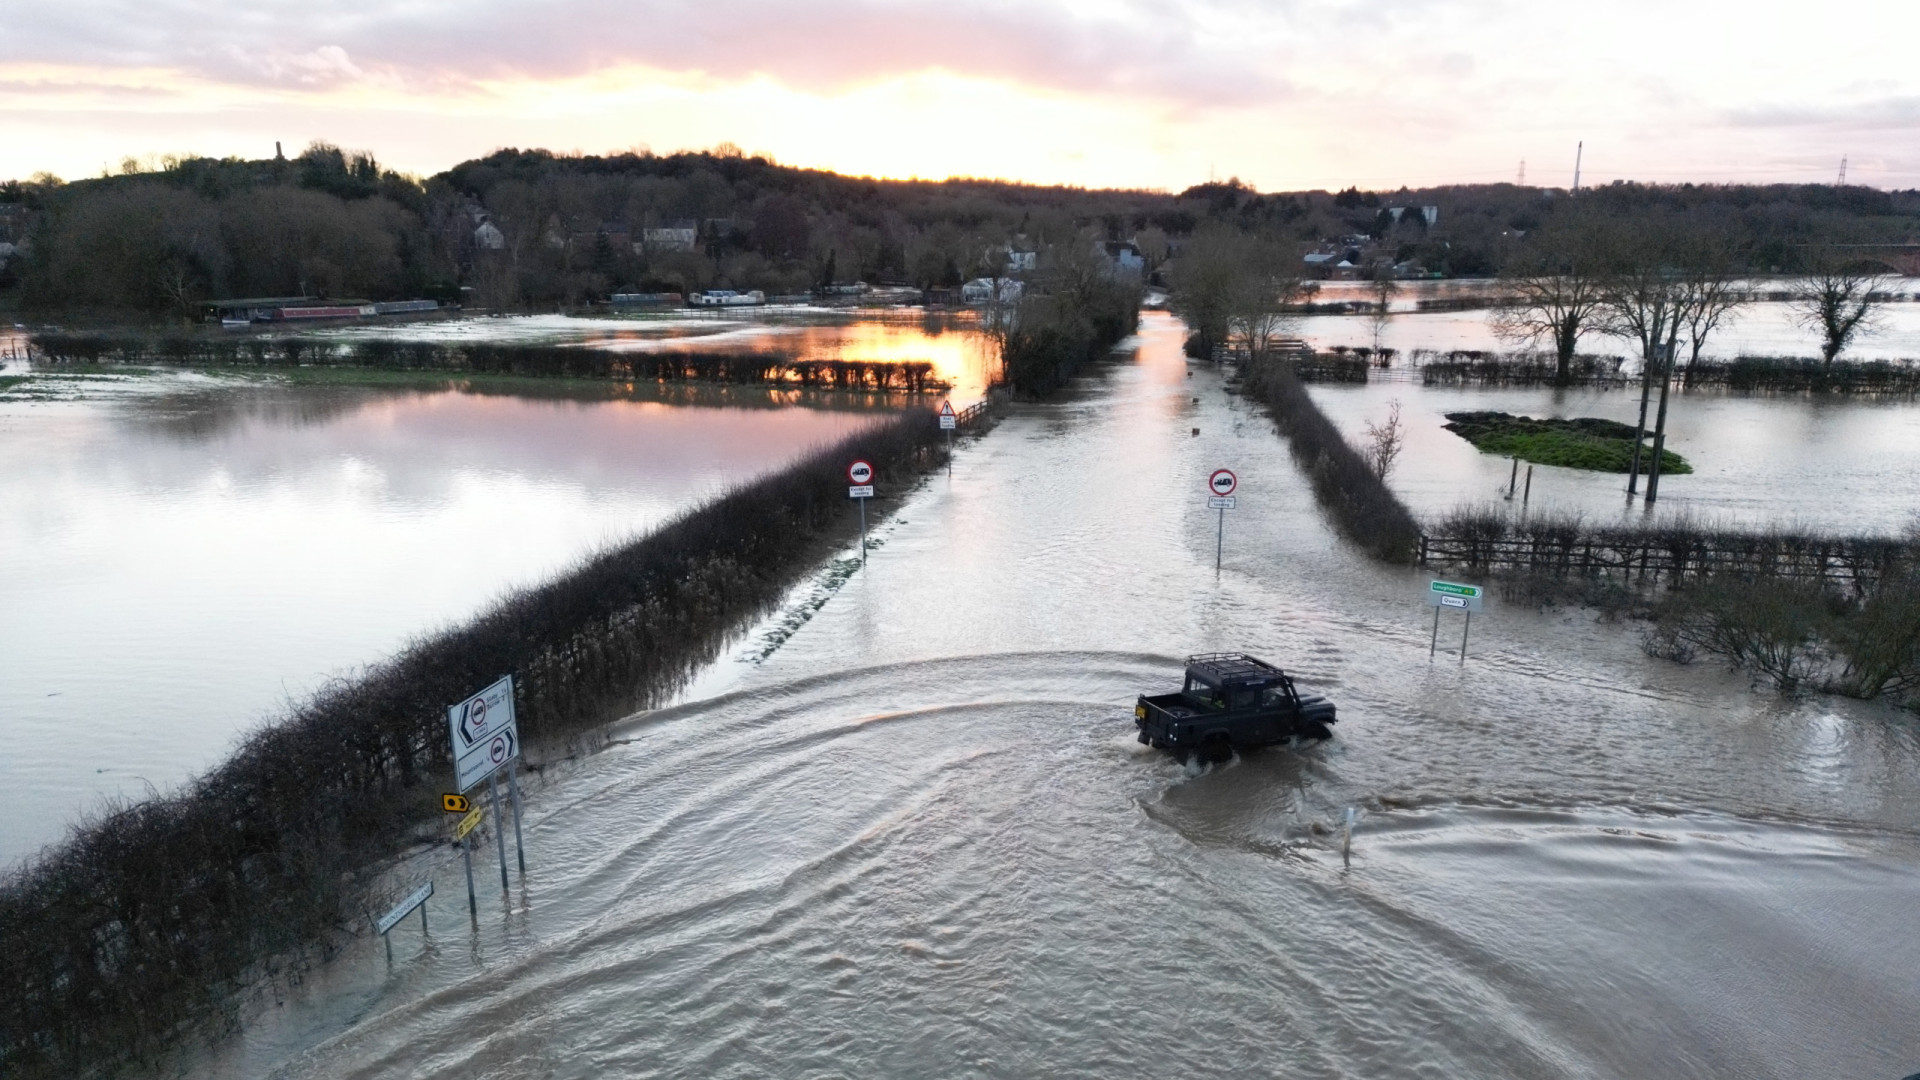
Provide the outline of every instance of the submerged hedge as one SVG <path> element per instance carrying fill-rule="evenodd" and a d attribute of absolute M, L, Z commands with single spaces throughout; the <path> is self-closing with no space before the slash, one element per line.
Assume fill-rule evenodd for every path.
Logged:
<path fill-rule="evenodd" d="M 277 367 L 354 367 L 453 375 L 502 375 L 628 381 L 707 381 L 738 384 L 784 384 L 811 388 L 918 393 L 945 389 L 930 361 L 808 359 L 775 352 L 719 352 L 699 350 L 620 351 L 596 347 L 478 342 L 405 341 L 386 338 L 351 338 L 106 334 L 48 332 L 32 335 L 29 345 L 38 358 L 57 363 L 118 363 Z"/>
<path fill-rule="evenodd" d="M 875 464 L 880 491 L 899 490 L 944 459 L 944 443 L 932 413 L 917 411 L 874 426 L 777 473 L 748 483 L 624 546 L 593 556 L 559 580 L 514 594 L 466 625 L 429 637 L 357 678 L 340 681 L 253 734 L 232 758 L 179 790 L 97 817 L 0 885 L 0 1075 L 62 1075 L 159 1049 L 187 1024 L 219 1016 L 269 959 L 337 941 L 340 932 L 359 924 L 366 869 L 412 844 L 415 827 L 439 816 L 429 797 L 450 775 L 444 708 L 505 672 L 515 673 L 521 729 L 531 741 L 577 731 L 668 699 L 750 622 L 770 611 L 831 545 L 849 540 L 857 528 L 846 497 L 845 463 L 857 455 Z"/>
<path fill-rule="evenodd" d="M 1292 360 L 1268 357 L 1250 360 L 1245 367 L 1244 389 L 1247 395 L 1265 405 L 1281 433 L 1288 438 L 1294 459 L 1307 475 L 1316 497 L 1338 532 L 1382 562 L 1411 563 L 1419 552 L 1421 531 L 1413 516 L 1329 419 L 1318 408 L 1293 370 Z"/>

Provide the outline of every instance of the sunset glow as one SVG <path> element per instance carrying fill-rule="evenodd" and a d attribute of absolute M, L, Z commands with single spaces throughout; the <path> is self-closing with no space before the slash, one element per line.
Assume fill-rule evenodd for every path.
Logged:
<path fill-rule="evenodd" d="M 72 179 L 118 168 L 122 158 L 177 153 L 262 157 L 318 139 L 373 151 L 384 163 L 425 175 L 505 145 L 600 153 L 644 146 L 659 153 L 731 142 L 789 164 L 892 177 L 996 176 L 1046 183 L 1173 188 L 1235 174 L 1267 189 L 1484 182 L 1516 178 L 1523 159 L 1532 184 L 1570 184 L 1576 143 L 1585 140 L 1587 180 L 1831 180 L 1844 154 L 1854 181 L 1888 187 L 1920 185 L 1920 85 L 1895 34 L 1859 34 L 1861 25 L 1898 26 L 1907 14 L 1894 3 L 1847 4 L 1845 17 L 1785 19 L 1758 5 L 1625 3 L 1580 10 L 1496 0 L 1439 0 L 1376 5 L 1312 0 L 1255 9 L 1217 2 L 1180 5 L 830 3 L 803 7 L 744 2 L 688 6 L 568 2 L 307 6 L 272 0 L 225 19 L 174 0 L 128 7 L 28 1 L 11 5 L 0 47 L 0 177 L 50 171 Z"/>

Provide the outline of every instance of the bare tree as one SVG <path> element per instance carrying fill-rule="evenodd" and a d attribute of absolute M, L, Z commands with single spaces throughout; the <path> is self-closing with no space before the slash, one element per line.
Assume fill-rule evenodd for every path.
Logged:
<path fill-rule="evenodd" d="M 1857 337 L 1874 332 L 1880 325 L 1879 292 L 1884 286 L 1884 274 L 1849 266 L 1832 254 L 1822 254 L 1815 259 L 1815 269 L 1792 287 L 1790 303 L 1795 319 L 1802 326 L 1820 335 L 1824 367 L 1830 368 L 1834 361 Z"/>
<path fill-rule="evenodd" d="M 1490 321 L 1495 334 L 1515 346 L 1550 344 L 1556 355 L 1556 382 L 1562 386 L 1571 381 L 1571 363 L 1582 335 L 1606 328 L 1606 247 L 1601 233 L 1588 221 L 1582 220 L 1537 234 L 1534 247 L 1509 265 L 1505 278 L 1510 297 L 1493 311 Z"/>
<path fill-rule="evenodd" d="M 1391 267 L 1383 264 L 1376 267 L 1374 275 L 1369 285 L 1369 290 L 1375 301 L 1371 317 L 1371 327 L 1373 334 L 1373 346 L 1376 353 L 1380 351 L 1383 334 L 1391 318 L 1391 303 L 1399 288 Z"/>
<path fill-rule="evenodd" d="M 1636 342 L 1643 358 L 1641 406 L 1628 486 L 1630 496 L 1637 490 L 1654 379 L 1660 387 L 1648 473 L 1647 502 L 1656 501 L 1673 374 L 1681 336 L 1688 335 L 1692 351 L 1690 370 L 1709 334 L 1745 301 L 1736 288 L 1745 255 L 1722 234 L 1688 227 L 1659 215 L 1625 223 L 1611 246 L 1614 258 L 1601 295 L 1610 331 Z"/>
<path fill-rule="evenodd" d="M 1375 425 L 1372 421 L 1367 422 L 1368 445 L 1363 451 L 1363 456 L 1378 478 L 1383 481 L 1387 478 L 1404 446 L 1404 428 L 1401 416 L 1401 403 L 1397 398 L 1390 402 L 1389 414 L 1384 425 Z"/>

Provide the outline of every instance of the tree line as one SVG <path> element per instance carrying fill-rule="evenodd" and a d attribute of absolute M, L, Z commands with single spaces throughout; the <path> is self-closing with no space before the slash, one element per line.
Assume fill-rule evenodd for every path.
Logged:
<path fill-rule="evenodd" d="M 1281 277 L 1299 277 L 1301 254 L 1310 247 L 1364 250 L 1363 260 L 1450 276 L 1489 276 L 1528 256 L 1582 207 L 1716 223 L 1740 239 L 1760 272 L 1798 272 L 1808 243 L 1903 241 L 1920 218 L 1920 194 L 1825 186 L 1612 185 L 1579 195 L 1507 184 L 1368 191 L 1262 193 L 1235 180 L 1197 185 L 1178 193 L 1050 187 L 987 180 L 887 181 L 788 167 L 726 146 L 700 153 L 559 155 L 537 150 L 503 150 L 425 179 L 396 174 L 368 155 L 316 143 L 294 158 L 127 161 L 118 175 L 65 184 L 46 176 L 0 184 L 0 205 L 27 250 L 13 271 L 21 305 L 35 313 L 178 319 L 209 298 L 300 295 L 379 300 L 429 297 L 500 310 L 546 310 L 601 300 L 616 292 L 680 292 L 726 287 L 785 294 L 856 281 L 942 288 L 1005 271 L 1005 253 L 1098 239 L 1137 244 L 1149 280 L 1170 284 L 1186 251 L 1236 237 L 1262 249 Z M 690 229 L 693 242 L 649 243 L 647 229 Z M 1428 204 L 1440 211 L 1432 223 L 1417 209 Z"/>

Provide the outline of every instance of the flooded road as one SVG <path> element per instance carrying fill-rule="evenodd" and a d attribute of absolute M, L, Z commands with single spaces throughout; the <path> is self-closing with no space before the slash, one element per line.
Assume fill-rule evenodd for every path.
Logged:
<path fill-rule="evenodd" d="M 1362 563 L 1328 533 L 1280 439 L 1204 371 L 1189 377 L 1171 321 L 1150 317 L 1138 348 L 1050 404 L 1022 408 L 901 507 L 868 565 L 761 664 L 751 638 L 682 704 L 621 723 L 602 753 L 553 765 L 530 790 L 526 877 L 503 899 L 482 862 L 480 918 L 468 925 L 458 860 L 437 849 L 392 874 L 394 892 L 434 879 L 430 935 L 403 924 L 390 968 L 373 938 L 265 1000 L 239 1037 L 170 1071 L 236 1077 L 784 1076 L 1899 1077 L 1920 1068 L 1919 751 L 1912 722 L 1874 705 L 1754 694 L 1739 676 L 1648 660 L 1629 629 L 1491 604 L 1474 626 L 1469 659 L 1429 658 L 1423 577 Z M 1336 738 L 1304 752 L 1262 751 L 1198 773 L 1134 743 L 1130 703 L 1140 690 L 1176 685 L 1185 653 L 1240 648 L 1283 664 L 1342 710 Z M 1203 478 L 1223 465 L 1242 477 L 1218 574 Z M 1360 814 L 1351 867 L 1343 867 L 1336 832 L 1348 806 Z"/>

